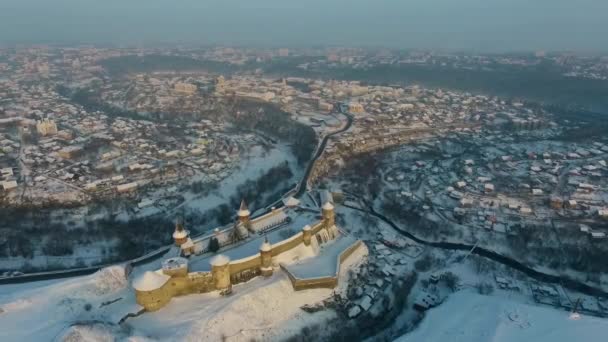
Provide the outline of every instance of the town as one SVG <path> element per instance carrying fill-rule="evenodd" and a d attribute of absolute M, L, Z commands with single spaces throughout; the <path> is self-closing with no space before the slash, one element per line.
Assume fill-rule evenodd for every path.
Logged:
<path fill-rule="evenodd" d="M 507 67 L 521 71 L 550 62 L 561 77 L 606 80 L 608 63 L 605 57 L 587 58 L 538 52 L 526 56 L 449 54 L 341 48 L 306 49 L 200 48 L 68 48 L 42 46 L 0 49 L 0 199 L 4 220 L 0 225 L 0 285 L 39 280 L 65 282 L 77 291 L 68 301 L 60 291 L 48 304 L 70 312 L 70 326 L 52 326 L 53 333 L 77 334 L 86 321 L 104 322 L 118 336 L 152 335 L 161 340 L 194 338 L 214 340 L 233 335 L 242 339 L 390 339 L 414 330 L 425 316 L 463 297 L 476 299 L 482 296 L 511 301 L 525 310 L 566 309 L 573 318 L 583 315 L 592 323 L 608 315 L 608 270 L 602 261 L 608 247 L 608 145 L 603 118 L 575 116 L 569 108 L 542 104 L 515 96 L 495 96 L 473 91 L 354 77 L 384 67 L 424 66 L 457 72 L 474 69 L 490 73 Z M 20 309 L 20 298 L 0 298 L 0 316 L 17 323 L 32 312 Z M 515 311 L 507 313 L 510 320 L 526 325 Z"/>

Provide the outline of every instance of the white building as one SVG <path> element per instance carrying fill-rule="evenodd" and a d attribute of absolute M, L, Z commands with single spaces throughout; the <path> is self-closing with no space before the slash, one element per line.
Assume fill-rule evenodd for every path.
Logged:
<path fill-rule="evenodd" d="M 135 190 L 138 186 L 138 183 L 136 182 L 131 182 L 133 183 L 129 183 L 118 185 L 115 189 L 119 192 L 126 192 Z"/>
<path fill-rule="evenodd" d="M 186 94 L 190 95 L 196 93 L 197 89 L 198 89 L 196 85 L 192 84 L 179 82 L 174 85 L 174 90 L 179 93 Z"/>
<path fill-rule="evenodd" d="M 17 188 L 18 185 L 16 181 L 12 180 L 14 181 L 5 181 L 1 183 L 4 191 L 9 191 Z"/>
<path fill-rule="evenodd" d="M 57 134 L 58 131 L 56 123 L 53 120 L 45 119 L 41 121 L 38 121 L 36 125 L 37 131 L 40 135 L 45 136 L 53 135 Z"/>

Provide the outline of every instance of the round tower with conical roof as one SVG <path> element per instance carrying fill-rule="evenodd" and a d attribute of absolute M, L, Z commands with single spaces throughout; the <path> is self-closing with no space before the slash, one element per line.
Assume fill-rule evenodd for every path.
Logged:
<path fill-rule="evenodd" d="M 305 245 L 306 246 L 310 246 L 311 242 L 312 234 L 312 229 L 310 225 L 305 225 L 302 230 L 303 234 L 303 241 Z"/>
<path fill-rule="evenodd" d="M 272 263 L 272 247 L 267 238 L 265 240 L 260 247 L 261 266 L 260 268 L 262 276 L 271 276 L 273 272 Z"/>
<path fill-rule="evenodd" d="M 238 218 L 240 222 L 247 226 L 250 222 L 250 212 L 244 199 L 241 202 L 241 203 L 240 207 L 237 213 Z"/>
<path fill-rule="evenodd" d="M 230 269 L 230 258 L 224 255 L 218 255 L 210 260 L 212 276 L 214 283 L 215 289 L 221 291 L 225 293 L 229 293 L 231 288 Z"/>
<path fill-rule="evenodd" d="M 176 246 L 180 246 L 184 244 L 188 239 L 189 235 L 189 231 L 185 229 L 180 219 L 176 223 L 175 229 L 172 236 L 173 236 L 174 242 Z"/>
<path fill-rule="evenodd" d="M 335 225 L 335 217 L 334 206 L 329 201 L 325 203 L 324 203 L 322 207 L 322 215 L 325 227 L 325 228 L 329 228 Z"/>

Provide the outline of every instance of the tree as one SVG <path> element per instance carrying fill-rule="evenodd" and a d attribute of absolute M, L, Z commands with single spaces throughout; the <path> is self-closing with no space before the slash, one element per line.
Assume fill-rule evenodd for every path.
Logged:
<path fill-rule="evenodd" d="M 442 275 L 442 279 L 445 283 L 447 287 L 453 291 L 455 291 L 460 281 L 460 279 L 457 275 L 452 272 L 447 272 Z"/>
<path fill-rule="evenodd" d="M 217 215 L 217 220 L 220 225 L 224 225 L 229 223 L 232 219 L 233 211 L 230 206 L 224 203 L 216 207 Z"/>
<path fill-rule="evenodd" d="M 479 294 L 485 295 L 489 295 L 490 294 L 494 291 L 494 288 L 492 284 L 484 282 L 481 282 L 475 285 L 477 289 Z"/>
<path fill-rule="evenodd" d="M 217 238 L 215 237 L 211 237 L 209 241 L 209 250 L 214 253 L 216 253 L 220 248 L 219 242 Z"/>
<path fill-rule="evenodd" d="M 429 270 L 431 268 L 433 261 L 431 257 L 427 255 L 421 259 L 417 260 L 414 264 L 415 268 L 418 272 L 425 272 Z"/>

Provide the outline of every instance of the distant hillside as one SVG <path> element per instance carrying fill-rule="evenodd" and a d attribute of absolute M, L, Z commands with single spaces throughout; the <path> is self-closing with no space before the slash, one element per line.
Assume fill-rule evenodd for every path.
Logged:
<path fill-rule="evenodd" d="M 608 113 L 608 81 L 566 77 L 552 67 L 533 67 L 524 69 L 520 68 L 502 66 L 493 70 L 476 70 L 456 69 L 448 67 L 412 65 L 387 65 L 374 67 L 367 69 L 354 69 L 350 67 L 304 72 L 300 69 L 293 68 L 293 73 L 302 76 L 330 79 L 357 80 L 377 84 L 397 84 L 401 85 L 418 84 L 428 87 L 450 89 L 510 98 L 517 98 L 547 104 L 571 107 L 583 108 L 590 111 Z M 271 73 L 291 74 L 289 70 L 284 64 L 280 68 L 271 66 L 266 71 Z"/>
<path fill-rule="evenodd" d="M 563 76 L 560 70 L 549 64 L 525 68 L 502 65 L 491 65 L 492 70 L 470 69 L 458 69 L 448 66 L 410 65 L 383 65 L 365 69 L 355 69 L 348 67 L 315 70 L 311 71 L 297 68 L 298 64 L 311 60 L 306 58 L 292 58 L 263 63 L 244 64 L 239 66 L 215 61 L 199 60 L 184 56 L 150 55 L 143 56 L 129 55 L 102 60 L 100 64 L 112 75 L 118 75 L 136 72 L 148 72 L 162 70 L 184 71 L 203 70 L 216 73 L 229 74 L 261 68 L 268 74 L 275 76 L 295 76 L 328 79 L 357 80 L 377 84 L 419 84 L 423 86 L 457 90 L 510 98 L 516 98 L 553 105 L 581 108 L 591 111 L 608 113 L 608 81 L 568 77 Z"/>
<path fill-rule="evenodd" d="M 138 56 L 136 55 L 129 55 L 127 56 L 113 57 L 100 61 L 100 65 L 104 67 L 109 74 L 117 76 L 122 74 L 148 72 L 163 70 L 172 71 L 183 71 L 204 70 L 226 74 L 231 73 L 238 69 L 235 65 L 213 61 L 205 61 L 183 56 L 153 55 Z"/>

